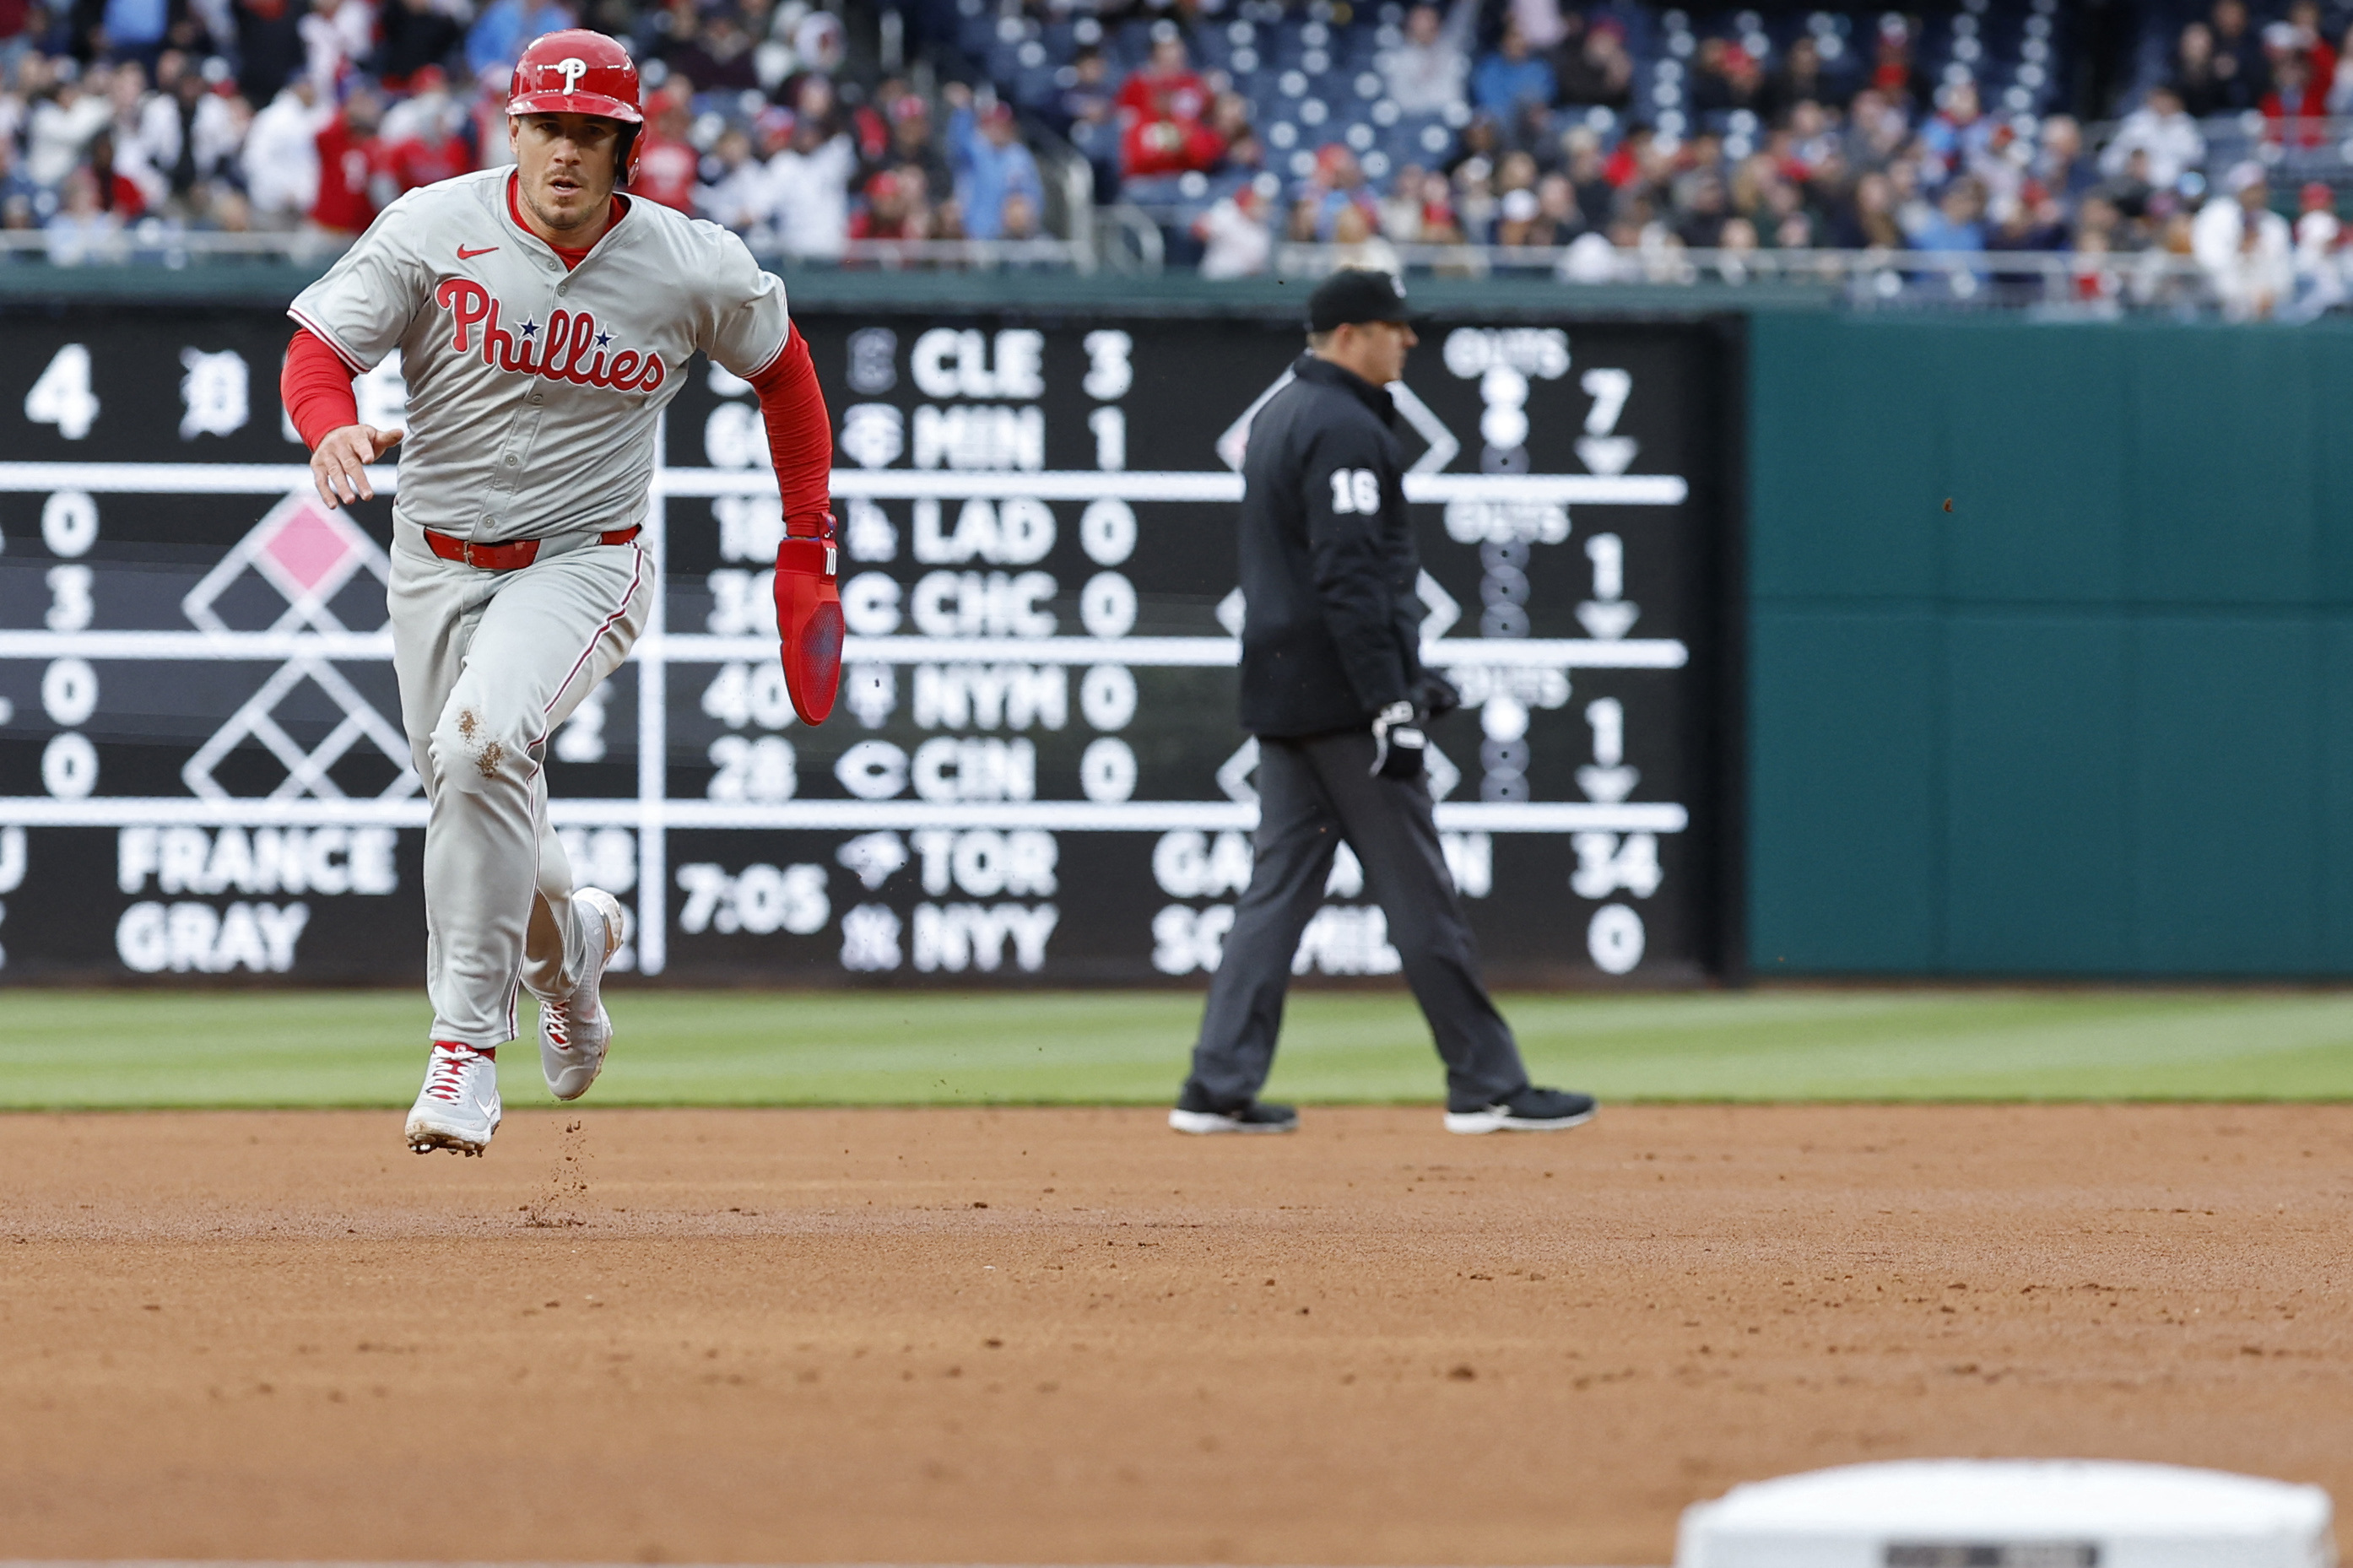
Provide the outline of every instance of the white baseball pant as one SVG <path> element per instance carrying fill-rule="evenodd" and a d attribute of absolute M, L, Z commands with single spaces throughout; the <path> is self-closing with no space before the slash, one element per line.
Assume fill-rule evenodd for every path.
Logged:
<path fill-rule="evenodd" d="M 640 544 L 600 545 L 593 533 L 545 541 L 532 565 L 503 573 L 483 570 L 432 555 L 417 525 L 396 521 L 388 597 L 404 724 L 429 802 L 424 873 L 432 1038 L 491 1048 L 516 1037 L 515 1004 L 519 984 L 541 996 L 567 993 L 577 981 L 587 943 L 572 913 L 572 872 L 548 818 L 543 759 L 550 737 L 593 689 L 617 668 L 644 626 L 656 590 L 654 564 Z"/>

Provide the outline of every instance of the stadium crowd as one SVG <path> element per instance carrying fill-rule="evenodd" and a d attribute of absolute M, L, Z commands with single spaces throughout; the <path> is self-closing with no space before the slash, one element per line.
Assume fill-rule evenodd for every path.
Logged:
<path fill-rule="evenodd" d="M 2353 79 L 2316 0 L 2262 18 L 2228 0 L 2174 27 L 2105 145 L 2094 150 L 2042 65 L 2065 35 L 2057 0 L 1967 0 L 1948 17 L 1819 12 L 1775 37 L 1753 11 L 1700 19 L 1610 2 L 1582 10 L 1556 0 L 1398 0 L 1356 12 L 1338 0 L 924 0 L 940 88 L 852 70 L 842 17 L 796 0 L 0 0 L 0 228 L 44 228 L 68 246 L 153 217 L 195 228 L 359 230 L 401 190 L 506 158 L 501 103 L 512 58 L 532 37 L 581 24 L 625 37 L 644 66 L 649 124 L 637 194 L 729 224 L 777 254 L 828 260 L 852 239 L 1027 238 L 1040 233 L 1045 186 L 1013 105 L 1070 139 L 1095 166 L 1098 199 L 1124 195 L 1164 222 L 1178 254 L 1216 277 L 1266 271 L 1282 242 L 1322 244 L 1361 264 L 1397 265 L 1401 245 L 1557 250 L 1563 277 L 1616 277 L 1630 255 L 1858 249 L 2073 253 L 2086 294 L 2116 286 L 2102 259 L 2141 254 L 2196 258 L 2236 314 L 2326 307 L 2342 298 L 2333 189 L 2306 185 L 2297 223 L 2277 211 L 2264 158 L 2210 156 L 2211 116 L 2260 117 L 2269 147 L 2316 145 L 2322 116 L 2353 112 Z M 2000 32 L 2024 63 L 2005 90 L 1982 44 Z"/>
<path fill-rule="evenodd" d="M 1289 168 L 1269 151 L 1248 99 L 1217 73 L 1194 72 L 1173 26 L 1117 93 L 1078 112 L 1124 117 L 1119 177 L 1150 200 L 1172 168 L 1203 175 L 1217 195 L 1188 225 L 1211 274 L 1264 270 L 1280 242 L 1334 244 L 1367 265 L 1393 266 L 1403 245 L 1567 248 L 1557 269 L 1569 279 L 1626 276 L 1630 253 L 1802 251 L 1821 248 L 2074 255 L 2074 290 L 2093 299 L 2123 287 L 2117 263 L 2133 256 L 2194 258 L 2233 315 L 2318 310 L 2345 298 L 2334 187 L 2305 183 L 2295 224 L 2274 211 L 2269 157 L 2284 141 L 2316 146 L 2328 132 L 2313 116 L 2353 112 L 2353 68 L 2341 75 L 2317 5 L 2302 0 L 2258 28 L 2242 0 L 2214 0 L 2211 15 L 2180 28 L 2178 68 L 2149 80 L 2101 148 L 2073 114 L 1999 110 L 1974 72 L 1952 58 L 1933 76 L 1918 62 L 1919 20 L 1892 13 L 1870 18 L 1861 49 L 1821 25 L 1777 49 L 1750 17 L 1696 37 L 1666 114 L 1646 102 L 1615 6 L 1582 14 L 1554 0 L 1492 0 L 1483 47 L 1479 0 L 1406 8 L 1377 58 L 1386 106 L 1441 114 L 1461 129 L 1436 158 L 1389 157 L 1330 139 Z M 2213 158 L 2200 116 L 2261 114 L 2262 139 Z"/>
<path fill-rule="evenodd" d="M 403 191 L 509 159 L 503 110 L 513 58 L 533 37 L 584 23 L 628 39 L 643 69 L 647 129 L 634 194 L 725 223 L 785 255 L 838 258 L 849 238 L 1023 238 L 1038 234 L 1044 197 L 1038 165 L 1004 104 L 955 83 L 929 100 L 899 78 L 853 79 L 841 17 L 797 0 L 638 7 L 619 0 L 82 0 L 54 11 L 37 0 L 0 0 L 0 229 L 46 229 L 51 259 L 70 259 L 131 226 L 356 234 Z"/>

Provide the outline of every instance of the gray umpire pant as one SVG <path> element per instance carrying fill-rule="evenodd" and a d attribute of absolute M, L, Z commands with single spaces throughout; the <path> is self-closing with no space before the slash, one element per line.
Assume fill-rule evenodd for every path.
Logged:
<path fill-rule="evenodd" d="M 1474 1110 L 1515 1092 L 1528 1082 L 1514 1036 L 1484 989 L 1472 936 L 1447 869 L 1425 782 L 1368 775 L 1375 746 L 1368 732 L 1348 731 L 1304 739 L 1261 739 L 1257 780 L 1261 803 L 1252 879 L 1240 900 L 1209 992 L 1192 1067 L 1192 1082 L 1220 1108 L 1256 1098 L 1271 1069 L 1296 948 L 1322 899 L 1339 841 L 1346 840 L 1362 864 L 1368 890 L 1382 909 L 1407 981 L 1430 1026 L 1447 1072 L 1450 1108 Z"/>
<path fill-rule="evenodd" d="M 431 555 L 414 524 L 396 523 L 388 597 L 404 724 L 429 804 L 424 865 L 428 993 L 435 1010 L 432 1038 L 492 1048 L 516 1037 L 515 1003 L 519 984 L 544 996 L 569 990 L 581 972 L 586 942 L 571 911 L 572 871 L 547 816 L 544 754 L 548 738 L 624 658 L 644 626 L 654 594 L 654 566 L 640 545 L 601 546 L 591 533 L 545 541 L 533 564 L 506 573 L 480 570 Z"/>

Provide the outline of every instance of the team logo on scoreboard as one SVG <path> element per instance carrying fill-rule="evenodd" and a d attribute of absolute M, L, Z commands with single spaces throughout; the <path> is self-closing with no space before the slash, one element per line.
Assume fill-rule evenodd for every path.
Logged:
<path fill-rule="evenodd" d="M 294 652 L 185 764 L 181 774 L 192 792 L 206 801 L 232 798 L 214 773 L 239 747 L 257 742 L 284 769 L 284 776 L 269 793 L 271 798 L 345 798 L 331 772 L 364 742 L 379 752 L 394 775 L 375 798 L 401 799 L 419 788 L 404 733 L 336 668 L 330 647 L 309 648 L 297 642 Z M 332 607 L 339 594 L 363 572 L 387 584 L 391 569 L 385 551 L 340 510 L 330 511 L 306 489 L 281 500 L 185 597 L 181 606 L 190 621 L 206 633 L 226 637 L 257 628 L 232 626 L 222 614 L 225 605 L 247 603 L 256 576 L 284 599 L 285 606 L 261 631 L 339 638 L 380 628 L 347 626 Z M 278 714 L 291 700 L 306 712 L 320 705 L 305 689 L 314 689 L 343 713 L 322 738 L 307 746 Z M 367 601 L 380 606 L 381 594 L 370 593 Z"/>

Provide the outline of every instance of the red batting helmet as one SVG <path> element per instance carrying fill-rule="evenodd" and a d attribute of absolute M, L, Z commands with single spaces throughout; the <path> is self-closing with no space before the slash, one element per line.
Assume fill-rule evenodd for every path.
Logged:
<path fill-rule="evenodd" d="M 625 182 L 634 172 L 642 121 L 638 71 L 621 43 L 607 36 L 588 29 L 566 29 L 542 36 L 525 47 L 515 67 L 507 110 L 509 117 L 538 113 L 575 113 L 614 120 L 625 125 L 617 169 Z"/>

